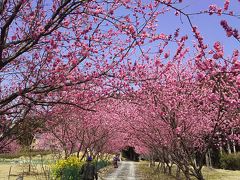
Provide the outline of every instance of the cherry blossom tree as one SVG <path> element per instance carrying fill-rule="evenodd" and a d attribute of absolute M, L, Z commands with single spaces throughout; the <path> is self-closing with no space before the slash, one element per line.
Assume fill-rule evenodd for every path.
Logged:
<path fill-rule="evenodd" d="M 200 62 L 197 57 L 194 62 L 188 61 L 188 65 L 180 61 L 172 62 L 171 67 L 166 73 L 165 71 L 159 72 L 158 65 L 154 68 L 150 63 L 149 69 L 145 68 L 145 72 L 146 76 L 137 76 L 140 88 L 134 93 L 130 94 L 131 99 L 139 108 L 139 115 L 132 115 L 138 117 L 137 126 L 132 126 L 137 133 L 137 136 L 166 164 L 173 161 L 183 172 L 188 180 L 191 174 L 199 179 L 203 179 L 201 170 L 204 163 L 206 154 L 212 145 L 219 146 L 222 142 L 215 138 L 220 134 L 224 134 L 228 138 L 232 138 L 229 132 L 232 129 L 239 129 L 239 97 L 239 91 L 237 77 L 239 73 L 231 59 L 228 61 L 220 62 L 214 61 L 210 58 L 205 61 Z M 220 50 L 218 41 L 213 47 Z M 200 69 L 204 63 L 205 70 Z M 133 119 L 129 115 L 128 119 Z M 141 73 L 137 72 L 138 75 Z"/>
<path fill-rule="evenodd" d="M 64 151 L 66 158 L 74 153 L 77 153 L 77 156 L 81 159 L 85 157 L 89 153 L 94 157 L 101 153 L 111 153 L 120 151 L 124 147 L 125 142 L 119 125 L 121 121 L 117 115 L 111 110 L 112 106 L 108 106 L 106 103 L 107 102 L 98 104 L 95 108 L 98 111 L 94 112 L 91 112 L 80 110 L 77 108 L 69 108 L 65 111 L 66 105 L 57 108 L 52 117 L 47 120 L 45 130 L 41 136 L 38 140 L 37 147 L 47 149 L 57 150 L 61 152 Z M 107 103 L 111 103 L 108 100 Z"/>
<path fill-rule="evenodd" d="M 111 75 L 114 74 L 114 70 L 134 52 L 138 45 L 148 38 L 147 31 L 154 31 L 153 27 L 156 17 L 156 7 L 148 9 L 148 4 L 132 1 L 110 1 L 102 0 L 98 1 L 72 0 L 55 0 L 46 2 L 41 0 L 34 1 L 22 0 L 3 0 L 1 3 L 1 37 L 0 41 L 1 97 L 0 102 L 1 108 L 0 113 L 4 128 L 1 132 L 0 142 L 11 134 L 13 127 L 18 125 L 31 110 L 35 109 L 44 108 L 58 104 L 63 104 L 74 105 L 81 109 L 89 110 L 93 103 L 114 93 L 121 84 L 113 84 L 114 80 Z M 69 93 L 75 94 L 75 97 L 69 97 Z M 118 14 L 122 10 L 128 13 Z"/>

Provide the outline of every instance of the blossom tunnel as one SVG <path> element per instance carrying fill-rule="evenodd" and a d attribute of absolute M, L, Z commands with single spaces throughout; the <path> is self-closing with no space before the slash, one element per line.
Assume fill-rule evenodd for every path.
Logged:
<path fill-rule="evenodd" d="M 131 147 L 130 146 L 126 147 L 126 148 L 122 150 L 122 157 L 128 159 L 126 160 L 135 161 L 139 161 L 139 154 L 137 153 L 136 152 L 134 147 Z"/>

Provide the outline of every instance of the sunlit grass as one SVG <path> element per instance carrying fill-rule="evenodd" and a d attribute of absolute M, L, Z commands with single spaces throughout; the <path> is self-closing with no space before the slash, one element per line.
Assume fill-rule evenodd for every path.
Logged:
<path fill-rule="evenodd" d="M 240 171 L 235 171 L 219 169 L 212 169 L 205 167 L 203 169 L 203 174 L 206 180 L 240 180 Z"/>
<path fill-rule="evenodd" d="M 220 169 L 216 169 L 204 167 L 202 173 L 203 171 L 203 175 L 206 180 L 240 180 L 240 171 L 233 171 Z M 147 162 L 140 162 L 137 168 L 137 173 L 138 173 L 147 180 L 175 180 L 176 178 L 176 177 L 163 174 L 155 171 L 156 167 L 152 168 L 149 167 Z M 176 173 L 176 169 L 177 168 L 173 167 L 172 172 L 173 175 L 177 174 Z M 184 180 L 184 178 L 183 174 L 181 174 L 180 179 L 182 179 Z M 193 177 L 192 179 L 194 180 L 197 179 Z"/>
<path fill-rule="evenodd" d="M 141 178 L 141 179 L 145 178 L 143 179 L 150 180 L 160 180 L 158 179 L 165 180 L 174 180 L 177 178 L 169 176 L 162 173 L 157 173 L 154 169 L 149 167 L 147 162 L 140 162 L 137 167 L 136 171 L 136 175 L 137 173 Z"/>

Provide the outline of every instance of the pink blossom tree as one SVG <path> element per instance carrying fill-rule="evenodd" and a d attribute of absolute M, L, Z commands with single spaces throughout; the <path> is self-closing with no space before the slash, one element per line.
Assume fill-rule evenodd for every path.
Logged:
<path fill-rule="evenodd" d="M 103 0 L 97 1 L 78 0 L 80 1 L 66 0 L 65 1 L 55 0 L 46 2 L 41 0 L 34 1 L 22 0 L 15 1 L 11 0 L 3 0 L 0 5 L 1 13 L 0 65 L 1 75 L 0 81 L 1 85 L 0 92 L 1 120 L 4 124 L 1 130 L 0 142 L 4 141 L 11 133 L 14 126 L 18 126 L 18 122 L 23 121 L 24 117 L 32 110 L 48 107 L 58 104 L 63 104 L 74 105 L 81 109 L 89 110 L 93 103 L 114 93 L 121 84 L 114 84 L 114 78 L 111 76 L 118 67 L 133 54 L 139 43 L 143 43 L 145 39 L 150 39 L 147 31 L 154 31 L 153 26 L 157 14 L 156 7 L 148 9 L 148 4 L 132 1 L 125 0 L 121 1 L 107 1 Z M 122 9 L 130 14 L 128 15 L 119 13 Z M 76 95 L 70 99 L 69 93 Z"/>
<path fill-rule="evenodd" d="M 232 60 L 221 62 L 214 61 L 210 58 L 199 62 L 198 57 L 195 62 L 188 61 L 188 65 L 179 61 L 170 63 L 171 67 L 166 73 L 164 69 L 160 73 L 158 65 L 154 67 L 150 64 L 144 71 L 147 76 L 139 76 L 139 72 L 137 72 L 139 85 L 140 89 L 135 92 L 135 95 L 130 94 L 131 99 L 139 108 L 139 115 L 132 115 L 139 118 L 135 126 L 131 127 L 136 131 L 137 136 L 156 154 L 161 157 L 164 163 L 174 162 L 183 172 L 188 180 L 191 174 L 199 179 L 203 179 L 201 171 L 205 158 L 206 152 L 214 145 L 218 146 L 221 142 L 215 138 L 219 134 L 226 134 L 228 138 L 233 138 L 228 132 L 232 129 L 239 129 L 239 98 L 235 98 L 239 96 L 238 80 L 239 70 L 236 71 L 235 64 Z M 215 43 L 214 48 L 220 50 L 221 48 L 219 43 Z M 205 69 L 198 69 L 204 65 Z M 133 119 L 130 115 L 128 118 Z"/>
<path fill-rule="evenodd" d="M 65 111 L 66 105 L 57 108 L 52 117 L 47 120 L 45 131 L 38 140 L 38 147 L 40 148 L 56 150 L 60 151 L 64 151 L 66 158 L 74 153 L 77 153 L 77 156 L 81 159 L 85 157 L 89 153 L 94 157 L 102 153 L 111 153 L 120 151 L 125 146 L 125 142 L 120 124 L 121 120 L 112 110 L 112 106 L 106 104 L 111 102 L 107 100 L 107 102 L 98 104 L 95 108 L 97 112 L 91 112 L 80 110 L 77 108 L 69 108 Z M 81 157 L 79 156 L 81 151 Z"/>

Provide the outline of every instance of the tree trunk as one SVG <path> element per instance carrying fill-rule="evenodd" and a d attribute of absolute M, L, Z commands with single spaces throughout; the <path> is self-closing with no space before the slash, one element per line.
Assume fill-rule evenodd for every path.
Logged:
<path fill-rule="evenodd" d="M 236 141 L 232 140 L 233 146 L 233 153 L 236 154 L 236 149 L 235 142 Z M 234 135 L 234 131 L 232 127 L 231 131 L 232 135 Z"/>
<path fill-rule="evenodd" d="M 67 159 L 68 157 L 68 153 L 66 148 L 64 148 L 64 159 Z"/>
<path fill-rule="evenodd" d="M 205 154 L 206 164 L 206 166 L 209 167 L 210 165 L 209 161 L 208 152 Z"/>
<path fill-rule="evenodd" d="M 165 163 L 163 163 L 163 173 L 166 174 L 167 173 L 167 169 Z"/>
<path fill-rule="evenodd" d="M 221 144 L 220 149 L 220 153 L 222 156 L 223 152 L 223 149 Z"/>
<path fill-rule="evenodd" d="M 83 154 L 81 158 L 80 159 L 81 162 L 87 153 L 87 149 L 86 149 Z"/>
<path fill-rule="evenodd" d="M 180 169 L 177 165 L 176 175 L 176 179 L 179 180 L 180 180 Z"/>
<path fill-rule="evenodd" d="M 212 162 L 211 155 L 211 151 L 209 150 L 208 152 L 209 156 L 208 154 L 209 158 L 209 164 L 211 168 L 212 166 Z"/>
<path fill-rule="evenodd" d="M 172 166 L 168 165 L 168 175 L 172 175 Z"/>
<path fill-rule="evenodd" d="M 204 178 L 200 169 L 196 171 L 195 170 L 196 176 L 196 178 L 199 180 L 204 180 Z"/>
<path fill-rule="evenodd" d="M 31 149 L 30 147 L 28 151 L 29 155 L 29 164 L 28 171 L 30 174 L 31 170 L 31 165 L 32 157 L 31 153 Z"/>
<path fill-rule="evenodd" d="M 231 154 L 232 153 L 231 150 L 230 144 L 228 140 L 227 145 L 228 154 Z"/>
<path fill-rule="evenodd" d="M 205 155 L 206 161 L 206 166 L 208 167 L 212 167 L 211 154 L 209 149 Z"/>
<path fill-rule="evenodd" d="M 157 166 L 156 170 L 159 174 L 160 170 L 160 165 L 161 163 L 160 160 Z"/>
<path fill-rule="evenodd" d="M 236 154 L 236 146 L 234 140 L 233 143 L 233 153 Z"/>
<path fill-rule="evenodd" d="M 186 180 L 190 180 L 190 174 L 189 169 L 190 168 L 186 167 L 184 172 L 185 178 Z"/>
<path fill-rule="evenodd" d="M 149 159 L 150 159 L 149 167 L 152 167 L 153 165 L 153 158 L 151 154 Z"/>

